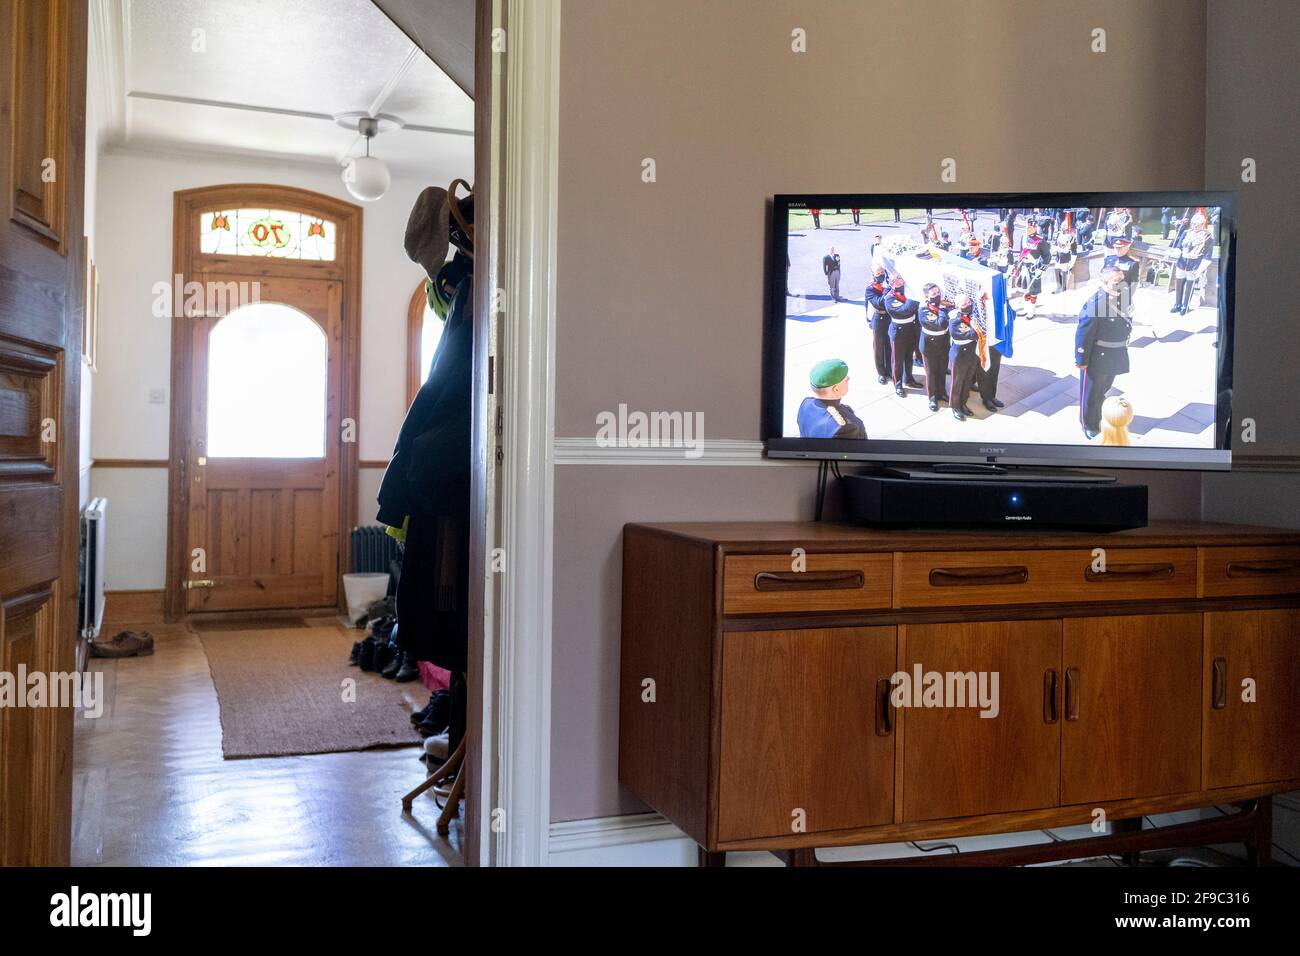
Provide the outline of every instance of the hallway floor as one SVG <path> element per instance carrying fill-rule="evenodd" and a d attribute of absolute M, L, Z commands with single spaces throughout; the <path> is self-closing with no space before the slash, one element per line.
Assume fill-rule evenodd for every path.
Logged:
<path fill-rule="evenodd" d="M 223 760 L 217 698 L 199 637 L 185 625 L 148 625 L 157 645 L 150 657 L 91 661 L 90 668 L 104 672 L 104 712 L 97 720 L 77 716 L 75 745 L 72 864 L 77 865 L 159 866 L 211 865 L 310 866 L 461 865 L 460 824 L 454 821 L 448 839 L 435 834 L 438 807 L 428 795 L 417 800 L 412 816 L 401 813 L 400 796 L 425 779 L 416 747 L 288 757 Z M 274 640 L 277 630 L 267 630 L 267 640 Z"/>

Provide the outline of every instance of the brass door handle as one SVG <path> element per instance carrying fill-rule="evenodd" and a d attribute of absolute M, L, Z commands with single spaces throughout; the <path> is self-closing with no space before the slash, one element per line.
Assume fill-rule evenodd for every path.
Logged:
<path fill-rule="evenodd" d="M 1079 705 L 1078 694 L 1079 672 L 1078 668 L 1067 668 L 1065 672 L 1064 707 L 1066 721 L 1072 722 L 1079 720 Z"/>
<path fill-rule="evenodd" d="M 1004 567 L 934 568 L 929 572 L 929 584 L 935 587 L 1025 584 L 1029 579 L 1029 569 L 1023 566 Z"/>
<path fill-rule="evenodd" d="M 1213 660 L 1212 669 L 1212 709 L 1218 710 L 1225 709 L 1227 702 L 1227 676 L 1226 659 L 1222 657 L 1217 657 Z"/>
<path fill-rule="evenodd" d="M 1049 668 L 1044 675 L 1044 722 L 1048 724 L 1056 723 L 1058 718 L 1057 702 L 1058 676 L 1056 668 Z"/>
<path fill-rule="evenodd" d="M 875 731 L 877 736 L 886 737 L 891 735 L 893 729 L 892 710 L 890 700 L 892 685 L 890 678 L 883 678 L 877 681 L 876 690 L 876 710 Z"/>
<path fill-rule="evenodd" d="M 865 581 L 864 573 L 859 570 L 827 570 L 823 571 L 783 572 L 762 571 L 755 574 L 754 587 L 756 591 L 784 591 L 846 589 L 859 589 L 864 587 Z"/>
<path fill-rule="evenodd" d="M 1172 578 L 1175 573 L 1175 566 L 1171 563 L 1154 563 L 1150 564 L 1123 564 L 1109 565 L 1105 571 L 1099 572 L 1093 570 L 1091 566 L 1087 567 L 1084 572 L 1085 581 L 1094 582 L 1127 578 Z"/>

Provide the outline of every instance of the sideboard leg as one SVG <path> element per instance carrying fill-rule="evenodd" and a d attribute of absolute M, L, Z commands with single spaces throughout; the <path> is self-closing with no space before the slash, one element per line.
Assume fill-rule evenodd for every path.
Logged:
<path fill-rule="evenodd" d="M 1140 817 L 1114 821 L 1113 827 L 1115 833 L 1141 832 L 1144 820 Z M 1121 860 L 1124 866 L 1136 867 L 1140 865 L 1140 851 L 1129 851 L 1121 854 Z"/>
<path fill-rule="evenodd" d="M 726 851 L 720 851 L 716 852 L 707 850 L 701 846 L 698 849 L 698 866 L 702 868 L 725 867 L 726 863 Z"/>
<path fill-rule="evenodd" d="M 1270 795 L 1256 799 L 1252 809 L 1242 810 L 1253 815 L 1253 827 L 1246 841 L 1247 863 L 1251 866 L 1268 866 L 1271 862 L 1272 836 L 1272 799 Z"/>

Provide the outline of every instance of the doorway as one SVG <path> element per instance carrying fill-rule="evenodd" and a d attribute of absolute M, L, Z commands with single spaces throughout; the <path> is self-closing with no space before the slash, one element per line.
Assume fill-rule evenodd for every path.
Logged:
<path fill-rule="evenodd" d="M 220 186 L 175 194 L 172 417 L 166 605 L 169 621 L 189 614 L 294 611 L 339 606 L 341 573 L 348 568 L 347 535 L 356 513 L 357 321 L 360 290 L 359 257 L 361 209 L 346 202 L 302 190 L 272 186 Z"/>

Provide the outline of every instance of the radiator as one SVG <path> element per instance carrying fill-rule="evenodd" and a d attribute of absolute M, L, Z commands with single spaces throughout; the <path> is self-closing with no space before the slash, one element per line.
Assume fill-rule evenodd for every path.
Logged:
<path fill-rule="evenodd" d="M 400 564 L 400 546 L 396 540 L 387 534 L 384 527 L 376 525 L 353 528 L 351 532 L 351 572 L 356 573 L 393 573 Z"/>
<path fill-rule="evenodd" d="M 104 609 L 104 573 L 107 500 L 101 496 L 93 499 L 82 513 L 80 523 L 79 584 L 79 624 L 81 636 L 91 640 L 98 636 L 102 625 Z"/>

